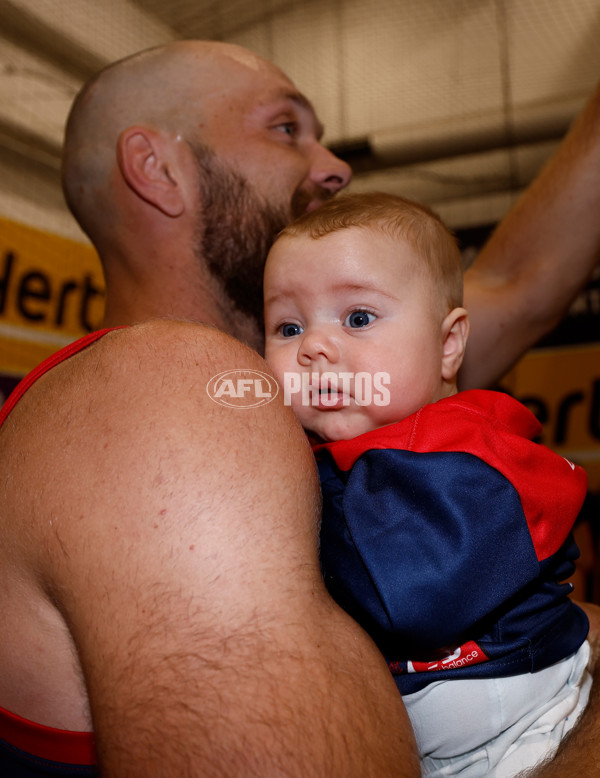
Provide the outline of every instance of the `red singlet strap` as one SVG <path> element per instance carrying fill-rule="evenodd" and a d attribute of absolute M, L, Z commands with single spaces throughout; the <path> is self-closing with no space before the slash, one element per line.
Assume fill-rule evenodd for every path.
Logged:
<path fill-rule="evenodd" d="M 44 726 L 23 718 L 0 707 L 0 738 L 11 745 L 29 754 L 46 760 L 79 765 L 95 765 L 97 761 L 93 733 L 64 730 Z"/>
<path fill-rule="evenodd" d="M 121 327 L 114 327 L 100 330 L 90 333 L 77 340 L 56 352 L 47 358 L 38 365 L 28 374 L 24 377 L 11 393 L 0 410 L 0 427 L 21 398 L 26 392 L 42 375 L 61 362 L 64 361 L 74 354 L 84 349 L 111 331 L 123 328 Z"/>

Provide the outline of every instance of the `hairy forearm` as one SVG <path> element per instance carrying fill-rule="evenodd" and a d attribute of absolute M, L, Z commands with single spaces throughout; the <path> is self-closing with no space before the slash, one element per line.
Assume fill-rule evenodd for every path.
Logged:
<path fill-rule="evenodd" d="M 473 323 L 471 337 L 460 378 L 462 388 L 489 386 L 505 373 L 523 353 L 558 322 L 579 290 L 586 282 L 600 257 L 600 84 L 555 154 L 502 222 L 465 276 L 465 301 Z"/>
<path fill-rule="evenodd" d="M 168 656 L 163 650 L 159 663 L 133 662 L 125 674 L 116 677 L 113 697 L 118 704 L 97 709 L 99 757 L 103 774 L 117 777 L 202 775 L 213 778 L 254 777 L 301 778 L 416 778 L 420 774 L 412 732 L 403 705 L 387 668 L 374 645 L 345 614 L 326 604 L 308 624 L 287 624 L 284 630 L 280 617 L 271 624 L 259 618 L 225 636 L 221 643 L 202 637 L 199 650 L 192 625 L 187 649 Z M 147 652 L 149 635 L 146 631 L 143 650 Z M 160 643 L 169 643 L 165 633 Z"/>

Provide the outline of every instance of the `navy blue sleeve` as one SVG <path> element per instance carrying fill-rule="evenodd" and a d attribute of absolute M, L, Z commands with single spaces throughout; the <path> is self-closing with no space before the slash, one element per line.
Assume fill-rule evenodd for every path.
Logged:
<path fill-rule="evenodd" d="M 540 569 L 519 496 L 512 484 L 498 471 L 470 453 L 418 453 L 385 449 L 368 451 L 359 458 L 350 472 L 341 474 L 344 486 L 328 460 L 320 464 L 324 502 L 321 559 L 326 583 L 339 603 L 375 637 L 388 634 L 402 639 L 404 645 L 421 650 L 459 644 L 464 635 L 483 619 L 493 619 L 514 595 L 539 575 Z"/>

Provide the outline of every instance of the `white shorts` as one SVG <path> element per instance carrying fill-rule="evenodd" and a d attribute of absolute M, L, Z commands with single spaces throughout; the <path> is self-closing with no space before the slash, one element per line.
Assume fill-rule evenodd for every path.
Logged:
<path fill-rule="evenodd" d="M 434 682 L 418 692 L 403 697 L 414 730 L 421 757 L 422 775 L 432 778 L 459 775 L 463 778 L 508 778 L 554 754 L 561 740 L 573 726 L 586 706 L 592 681 L 587 668 L 590 652 L 587 640 L 575 654 L 539 672 L 501 678 L 456 680 Z"/>

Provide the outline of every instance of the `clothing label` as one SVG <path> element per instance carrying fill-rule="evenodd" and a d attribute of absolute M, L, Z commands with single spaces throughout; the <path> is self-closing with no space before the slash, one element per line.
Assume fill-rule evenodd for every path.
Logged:
<path fill-rule="evenodd" d="M 443 649 L 436 653 L 437 655 L 426 660 L 414 660 L 406 662 L 406 672 L 412 673 L 451 669 L 479 663 L 487 661 L 488 657 L 480 647 L 473 641 L 469 641 L 461 646 L 451 649 Z M 389 665 L 392 673 L 400 673 L 404 672 L 403 663 L 397 662 L 390 662 Z"/>

